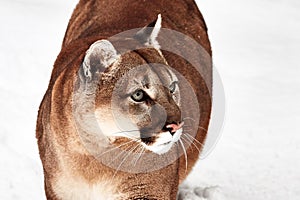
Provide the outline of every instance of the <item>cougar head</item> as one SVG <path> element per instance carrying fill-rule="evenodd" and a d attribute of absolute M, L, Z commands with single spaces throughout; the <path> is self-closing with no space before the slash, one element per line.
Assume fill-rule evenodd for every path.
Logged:
<path fill-rule="evenodd" d="M 147 149 L 157 154 L 162 154 L 168 152 L 174 143 L 178 141 L 182 133 L 182 128 L 183 124 L 181 116 L 180 99 L 180 90 L 176 74 L 168 64 L 159 48 L 159 44 L 156 39 L 159 33 L 161 26 L 161 16 L 159 15 L 157 20 L 153 23 L 151 29 L 142 29 L 132 38 L 128 41 L 143 43 L 146 47 L 120 54 L 112 42 L 107 40 L 99 40 L 92 44 L 86 53 L 79 72 L 82 87 L 86 94 L 94 97 L 94 101 L 93 113 L 99 126 L 103 135 L 112 143 L 116 142 L 120 138 L 124 138 L 135 141 Z M 89 101 L 83 102 L 82 105 Z"/>

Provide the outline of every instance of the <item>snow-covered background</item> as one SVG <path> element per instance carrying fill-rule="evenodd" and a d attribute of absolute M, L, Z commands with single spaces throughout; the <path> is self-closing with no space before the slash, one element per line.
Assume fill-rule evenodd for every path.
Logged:
<path fill-rule="evenodd" d="M 199 162 L 187 180 L 188 184 L 198 186 L 219 186 L 224 199 L 237 200 L 300 199 L 300 64 L 300 2 L 296 0 L 199 0 L 197 2 L 206 20 L 214 53 L 214 61 L 222 78 L 225 89 L 227 114 L 222 135 L 216 147 L 209 156 Z M 77 1 L 41 0 L 0 0 L 0 21 L 1 25 L 0 38 L 0 124 L 0 200 L 31 199 L 44 199 L 42 167 L 39 159 L 35 137 L 35 124 L 38 107 L 47 86 L 53 64 L 58 53 L 69 18 Z"/>

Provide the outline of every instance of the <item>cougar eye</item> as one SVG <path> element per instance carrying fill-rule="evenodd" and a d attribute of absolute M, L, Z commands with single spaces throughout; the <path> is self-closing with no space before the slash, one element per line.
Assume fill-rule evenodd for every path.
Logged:
<path fill-rule="evenodd" d="M 177 83 L 179 82 L 175 81 L 169 86 L 169 89 L 172 94 L 173 93 L 175 92 Z"/>
<path fill-rule="evenodd" d="M 137 102 L 140 102 L 144 100 L 145 95 L 143 90 L 138 90 L 134 92 L 131 96 L 132 99 Z"/>

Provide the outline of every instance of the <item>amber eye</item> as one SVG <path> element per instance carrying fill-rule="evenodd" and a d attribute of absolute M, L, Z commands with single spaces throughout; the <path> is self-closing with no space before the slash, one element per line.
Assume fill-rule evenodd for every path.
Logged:
<path fill-rule="evenodd" d="M 176 85 L 179 83 L 176 81 L 172 83 L 169 87 L 170 92 L 173 93 L 174 93 L 176 89 Z"/>
<path fill-rule="evenodd" d="M 139 102 L 143 101 L 145 99 L 145 95 L 143 90 L 138 90 L 134 92 L 131 96 L 131 97 L 134 101 Z"/>

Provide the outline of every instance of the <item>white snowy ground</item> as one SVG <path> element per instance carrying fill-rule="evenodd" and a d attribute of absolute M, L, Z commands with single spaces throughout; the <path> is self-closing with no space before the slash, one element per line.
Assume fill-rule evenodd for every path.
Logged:
<path fill-rule="evenodd" d="M 209 156 L 199 162 L 187 180 L 187 184 L 197 186 L 219 186 L 222 199 L 237 200 L 300 199 L 300 92 L 300 68 L 299 64 L 300 42 L 300 2 L 296 0 L 198 0 L 198 4 L 207 22 L 214 53 L 214 61 L 223 80 L 227 101 L 227 113 L 222 136 L 215 148 Z M 43 190 L 42 167 L 39 159 L 35 137 L 35 123 L 38 107 L 48 83 L 53 63 L 59 51 L 68 20 L 77 1 L 41 0 L 0 0 L 0 22 L 1 26 L 0 37 L 0 124 L 0 200 L 31 199 L 45 199 Z"/>

